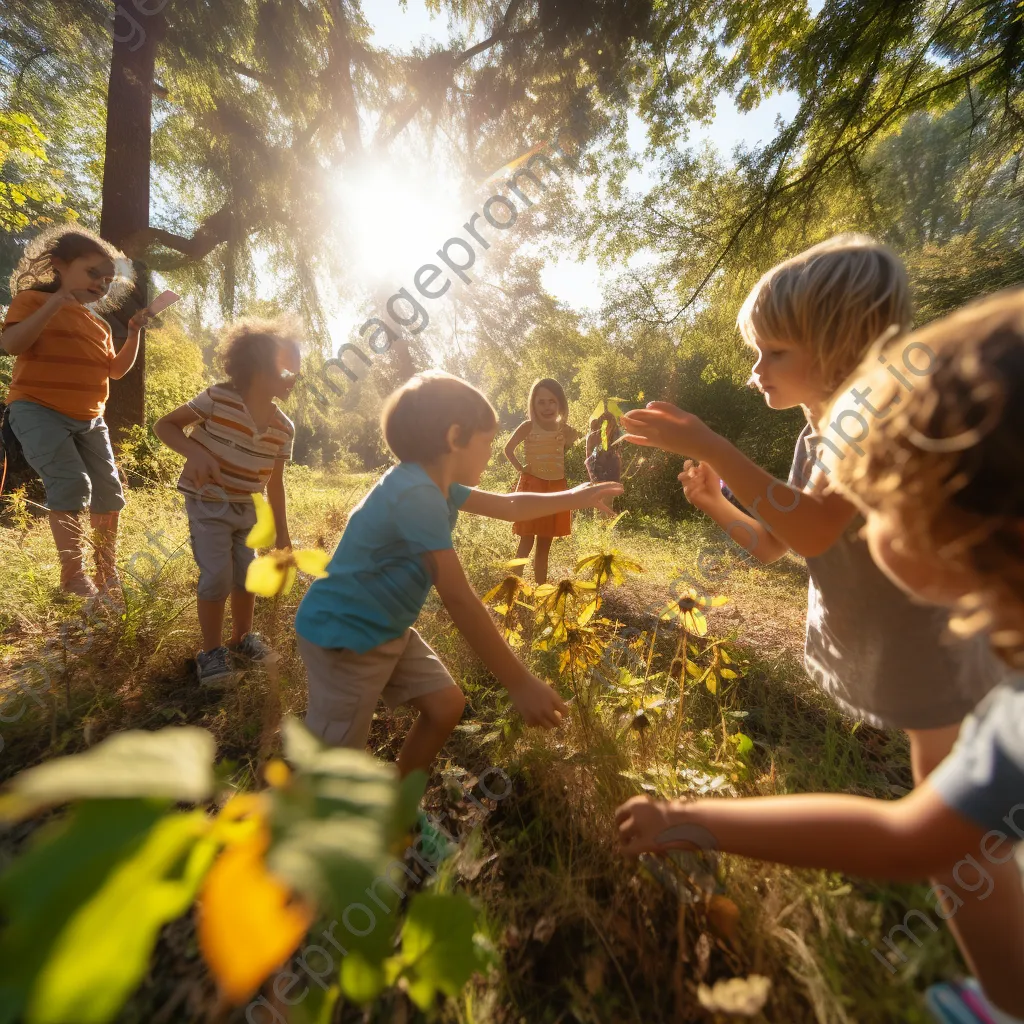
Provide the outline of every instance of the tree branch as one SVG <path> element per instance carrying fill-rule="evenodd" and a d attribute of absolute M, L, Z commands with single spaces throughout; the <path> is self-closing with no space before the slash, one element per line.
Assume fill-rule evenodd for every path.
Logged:
<path fill-rule="evenodd" d="M 445 51 L 430 56 L 427 61 L 434 61 L 446 76 L 449 84 L 456 69 L 481 53 L 499 44 L 536 35 L 540 29 L 538 25 L 513 33 L 509 31 L 512 23 L 526 0 L 511 0 L 501 20 L 500 27 L 486 39 L 460 53 Z M 400 134 L 422 108 L 427 99 L 426 91 L 422 89 L 413 100 L 407 104 L 390 127 L 379 129 L 372 146 L 376 150 L 384 150 Z"/>

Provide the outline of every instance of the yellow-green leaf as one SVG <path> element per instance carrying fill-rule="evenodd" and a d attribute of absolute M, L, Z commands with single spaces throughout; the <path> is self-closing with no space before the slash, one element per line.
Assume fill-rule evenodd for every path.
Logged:
<path fill-rule="evenodd" d="M 268 597 L 273 597 L 280 593 L 286 580 L 286 574 L 277 557 L 270 555 L 264 555 L 254 560 L 247 569 L 245 585 L 246 590 L 259 596 Z"/>
<path fill-rule="evenodd" d="M 293 551 L 293 558 L 298 569 L 317 578 L 325 578 L 328 574 L 326 568 L 330 558 L 327 552 L 315 549 Z"/>
<path fill-rule="evenodd" d="M 261 493 L 253 493 L 253 499 L 257 520 L 248 535 L 245 542 L 247 546 L 254 549 L 272 547 L 276 539 L 276 527 L 272 510 Z"/>

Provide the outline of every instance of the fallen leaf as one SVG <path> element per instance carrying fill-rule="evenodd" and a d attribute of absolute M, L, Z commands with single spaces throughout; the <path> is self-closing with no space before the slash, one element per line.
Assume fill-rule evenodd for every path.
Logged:
<path fill-rule="evenodd" d="M 733 943 L 737 941 L 740 912 L 738 906 L 729 898 L 715 893 L 710 898 L 707 908 L 707 915 L 709 923 L 717 935 L 728 940 Z"/>
<path fill-rule="evenodd" d="M 533 939 L 542 943 L 547 943 L 554 933 L 558 923 L 552 915 L 540 917 L 533 929 L 532 934 Z"/>
<path fill-rule="evenodd" d="M 702 931 L 695 945 L 695 952 L 697 960 L 696 971 L 696 976 L 698 981 L 702 981 L 706 975 L 710 960 L 711 950 L 711 944 L 707 934 Z"/>
<path fill-rule="evenodd" d="M 587 959 L 584 974 L 584 982 L 587 992 L 591 995 L 595 995 L 604 988 L 604 978 L 607 965 L 607 958 L 601 952 L 594 952 Z"/>
<path fill-rule="evenodd" d="M 735 978 L 717 982 L 710 988 L 702 983 L 698 987 L 698 999 L 701 1005 L 709 1011 L 751 1017 L 759 1013 L 765 1004 L 771 987 L 770 978 L 758 975 L 752 975 L 747 978 Z"/>

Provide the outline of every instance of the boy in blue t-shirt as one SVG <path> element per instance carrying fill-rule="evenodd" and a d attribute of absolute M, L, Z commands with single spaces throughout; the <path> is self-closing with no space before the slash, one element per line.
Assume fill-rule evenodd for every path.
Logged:
<path fill-rule="evenodd" d="M 382 414 L 382 433 L 400 463 L 391 468 L 353 511 L 324 578 L 313 581 L 297 612 L 298 649 L 307 669 L 309 692 L 306 726 L 330 745 L 365 748 L 374 711 L 381 696 L 390 707 L 406 704 L 420 712 L 397 757 L 401 774 L 428 768 L 462 716 L 465 698 L 445 667 L 413 627 L 432 586 L 436 588 L 455 625 L 509 694 L 528 726 L 557 727 L 568 708 L 554 689 L 524 666 L 504 640 L 490 614 L 468 582 L 451 542 L 459 510 L 512 522 L 590 506 L 601 508 L 624 489 L 617 483 L 588 484 L 553 494 L 495 494 L 473 489 L 488 464 L 498 419 L 486 397 L 461 379 L 435 370 L 418 374 L 388 398 Z"/>
<path fill-rule="evenodd" d="M 829 424 L 815 466 L 865 513 L 865 536 L 876 564 L 899 586 L 923 602 L 955 608 L 954 626 L 961 635 L 985 630 L 996 652 L 1011 666 L 1024 669 L 1024 289 L 983 299 L 872 354 L 821 422 Z M 971 986 L 936 986 L 928 996 L 937 1019 L 1024 1024 L 1024 892 L 1013 864 L 1014 846 L 1024 838 L 1024 671 L 996 687 L 964 722 L 955 748 L 917 789 L 895 802 L 832 793 L 753 798 L 656 801 L 638 795 L 621 806 L 616 814 L 623 851 L 629 856 L 678 848 L 713 848 L 758 859 L 879 878 L 910 881 L 951 875 L 959 892 L 943 882 L 931 888 L 935 916 L 950 923 L 990 1005 Z M 994 900 L 984 933 L 956 910 L 969 898 Z"/>

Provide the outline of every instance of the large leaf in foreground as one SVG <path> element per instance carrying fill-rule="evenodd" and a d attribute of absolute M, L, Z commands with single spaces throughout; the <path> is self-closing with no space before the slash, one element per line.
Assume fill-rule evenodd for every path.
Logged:
<path fill-rule="evenodd" d="M 104 1024 L 115 1019 L 123 1004 L 145 976 L 161 927 L 186 912 L 217 850 L 216 843 L 202 838 L 209 826 L 203 811 L 168 815 L 155 824 L 136 851 L 114 866 L 103 885 L 68 919 L 35 982 L 26 1013 L 27 1024 Z"/>
<path fill-rule="evenodd" d="M 216 749 L 214 739 L 207 731 L 192 727 L 170 727 L 154 732 L 134 730 L 115 734 L 87 752 L 56 759 L 27 770 L 15 777 L 0 800 L 0 820 L 26 817 L 45 807 L 81 799 L 136 798 L 164 798 L 178 802 L 203 802 L 211 797 L 214 785 L 212 763 Z"/>
<path fill-rule="evenodd" d="M 42 829 L 25 852 L 0 877 L 0 913 L 5 919 L 5 927 L 0 933 L 0 1022 L 17 1021 L 48 955 L 73 916 L 85 906 L 115 869 L 135 852 L 166 808 L 163 804 L 139 800 L 90 802 L 75 810 L 66 818 Z"/>
<path fill-rule="evenodd" d="M 401 862 L 390 862 L 388 850 L 398 830 L 411 824 L 415 805 L 411 796 L 422 783 L 417 779 L 400 786 L 395 766 L 381 763 L 362 751 L 325 747 L 296 720 L 288 719 L 283 726 L 286 755 L 297 768 L 289 786 L 275 793 L 271 820 L 272 842 L 267 855 L 267 867 L 310 901 L 340 917 L 354 904 L 369 906 L 374 922 L 362 911 L 354 931 L 370 930 L 366 935 L 345 934 L 345 948 L 363 951 L 371 961 L 379 962 L 389 951 L 403 878 Z M 367 889 L 372 887 L 387 909 L 367 897 Z M 391 884 L 380 884 L 380 879 L 391 880 Z"/>
<path fill-rule="evenodd" d="M 480 953 L 475 943 L 476 912 L 471 902 L 463 895 L 421 893 L 413 898 L 403 926 L 401 952 L 388 962 L 389 981 L 401 976 L 406 980 L 410 997 L 421 1010 L 428 1010 L 439 992 L 455 997 L 475 971 L 482 966 Z"/>

